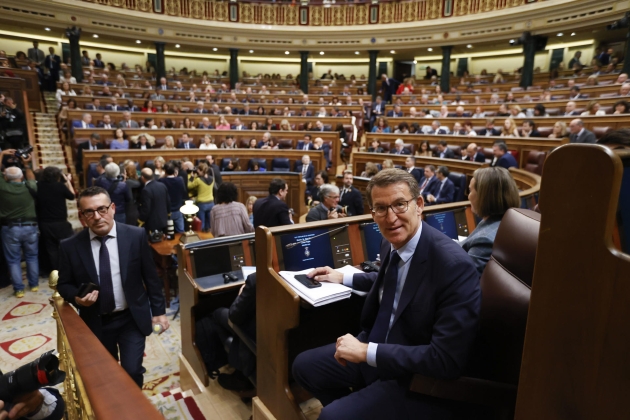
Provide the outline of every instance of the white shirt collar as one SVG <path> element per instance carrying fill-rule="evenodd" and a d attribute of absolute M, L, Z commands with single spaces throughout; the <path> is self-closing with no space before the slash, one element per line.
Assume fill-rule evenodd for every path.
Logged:
<path fill-rule="evenodd" d="M 107 236 L 112 236 L 110 237 L 116 238 L 117 236 L 117 232 L 116 223 L 114 220 L 113 224 L 114 223 L 112 228 L 108 234 L 107 232 Z M 94 238 L 100 236 L 96 234 L 90 229 L 89 230 L 90 240 L 93 240 Z"/>
<path fill-rule="evenodd" d="M 407 263 L 408 261 L 414 254 L 420 239 L 422 230 L 422 222 L 420 219 L 418 228 L 416 232 L 412 238 L 404 245 L 397 250 L 398 254 L 403 262 L 403 263 Z M 393 245 L 391 245 L 391 251 L 395 250 L 394 249 Z"/>

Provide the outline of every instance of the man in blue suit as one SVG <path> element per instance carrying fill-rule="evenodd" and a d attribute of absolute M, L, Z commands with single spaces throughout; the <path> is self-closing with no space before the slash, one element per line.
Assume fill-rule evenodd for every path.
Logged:
<path fill-rule="evenodd" d="M 490 165 L 492 167 L 499 166 L 508 169 L 511 167 L 518 167 L 518 164 L 516 160 L 508 151 L 507 145 L 502 142 L 498 142 L 493 145 L 494 158 Z"/>
<path fill-rule="evenodd" d="M 426 194 L 427 205 L 444 204 L 454 202 L 455 187 L 452 181 L 448 179 L 449 171 L 446 166 L 439 166 L 436 172 L 437 181 L 438 181 L 432 191 Z"/>
<path fill-rule="evenodd" d="M 367 188 L 367 195 L 373 218 L 383 235 L 380 254 L 383 262 L 379 273 L 344 275 L 328 267 L 317 268 L 307 275 L 321 281 L 343 283 L 358 289 L 369 289 L 361 316 L 361 333 L 356 337 L 349 334 L 339 337 L 335 343 L 301 353 L 293 363 L 293 375 L 297 382 L 321 401 L 324 407 L 319 419 L 444 419 L 453 417 L 453 406 L 440 400 L 409 392 L 409 382 L 415 373 L 442 379 L 458 378 L 465 369 L 469 353 L 477 332 L 481 300 L 478 274 L 469 256 L 454 241 L 420 220 L 424 205 L 414 177 L 402 170 L 391 169 L 382 171 L 372 178 Z"/>
<path fill-rule="evenodd" d="M 115 206 L 105 189 L 91 186 L 79 195 L 79 213 L 88 228 L 74 236 L 61 242 L 59 256 L 59 274 L 58 291 L 65 300 L 75 306 L 84 322 L 129 375 L 142 388 L 144 370 L 142 366 L 146 338 L 158 323 L 164 331 L 169 328 L 169 323 L 165 313 L 165 301 L 162 292 L 162 283 L 158 276 L 144 229 L 114 222 Z M 100 288 L 84 295 L 78 294 L 83 283 L 92 283 Z"/>
<path fill-rule="evenodd" d="M 436 168 L 432 165 L 426 165 L 424 169 L 424 175 L 421 179 L 419 183 L 419 192 L 423 197 L 426 201 L 426 195 L 434 190 L 435 187 L 438 182 L 437 178 L 435 175 Z"/>
<path fill-rule="evenodd" d="M 307 186 L 311 186 L 313 182 L 315 176 L 315 172 L 314 167 L 310 161 L 310 157 L 308 155 L 304 155 L 301 160 L 301 162 L 296 163 L 295 172 L 302 173 L 302 181 L 306 183 Z"/>
<path fill-rule="evenodd" d="M 467 146 L 466 150 L 466 154 L 464 158 L 462 159 L 465 161 L 471 161 L 483 163 L 485 162 L 485 156 L 481 153 L 478 151 L 478 147 L 476 143 L 471 143 Z"/>
<path fill-rule="evenodd" d="M 95 128 L 94 124 L 92 124 L 92 118 L 91 114 L 87 113 L 84 113 L 81 120 L 77 121 L 78 120 L 73 120 L 72 125 L 75 128 Z"/>
<path fill-rule="evenodd" d="M 404 114 L 403 113 L 400 106 L 399 105 L 395 105 L 393 110 L 392 110 L 387 113 L 387 117 L 403 117 Z"/>
<path fill-rule="evenodd" d="M 383 95 L 383 99 L 385 103 L 392 102 L 392 97 L 396 92 L 400 83 L 392 78 L 388 78 L 387 74 L 382 74 L 381 79 L 382 79 L 381 88 Z"/>

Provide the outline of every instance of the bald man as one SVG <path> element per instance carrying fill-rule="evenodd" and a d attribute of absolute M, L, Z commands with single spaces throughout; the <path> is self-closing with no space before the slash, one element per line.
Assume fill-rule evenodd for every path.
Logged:
<path fill-rule="evenodd" d="M 170 211 L 170 199 L 167 187 L 162 183 L 154 181 L 153 171 L 149 168 L 144 168 L 141 172 L 141 181 L 144 185 L 140 196 L 140 200 L 138 210 L 138 225 L 145 228 L 148 233 L 158 231 L 165 232 Z"/>
<path fill-rule="evenodd" d="M 471 161 L 484 163 L 485 161 L 485 156 L 481 153 L 478 152 L 478 148 L 477 144 L 473 143 L 471 143 L 467 146 L 466 150 L 466 154 L 464 158 L 462 159 L 465 161 Z"/>

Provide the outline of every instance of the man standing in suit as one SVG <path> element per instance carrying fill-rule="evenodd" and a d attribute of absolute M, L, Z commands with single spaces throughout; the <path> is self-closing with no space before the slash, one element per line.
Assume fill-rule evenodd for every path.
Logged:
<path fill-rule="evenodd" d="M 313 182 L 315 175 L 315 171 L 313 166 L 308 155 L 304 155 L 299 163 L 296 164 L 296 172 L 301 173 L 302 175 L 302 182 L 305 182 L 307 186 L 311 186 Z"/>
<path fill-rule="evenodd" d="M 582 67 L 582 64 L 580 60 L 582 53 L 581 51 L 577 51 L 574 55 L 574 57 L 570 60 L 568 65 L 568 69 L 571 70 L 573 69 L 575 64 L 576 64 L 580 67 Z"/>
<path fill-rule="evenodd" d="M 498 130 L 494 128 L 494 120 L 495 119 L 490 118 L 486 119 L 486 128 L 480 130 L 476 133 L 480 136 L 500 136 L 501 132 Z"/>
<path fill-rule="evenodd" d="M 579 119 L 575 119 L 570 122 L 569 128 L 570 130 L 570 143 L 590 143 L 594 144 L 597 140 L 594 133 L 584 128 L 583 120 Z"/>
<path fill-rule="evenodd" d="M 162 183 L 154 182 L 153 171 L 149 168 L 143 168 L 141 172 L 141 181 L 144 186 L 141 192 L 138 207 L 138 225 L 145 228 L 147 233 L 157 231 L 165 232 L 167 226 L 170 210 L 170 199 L 167 187 Z"/>
<path fill-rule="evenodd" d="M 382 78 L 382 82 L 381 86 L 385 103 L 388 103 L 392 101 L 392 97 L 397 90 L 399 84 L 396 80 L 392 78 L 388 78 L 387 74 L 383 73 L 381 77 Z"/>
<path fill-rule="evenodd" d="M 384 115 L 385 108 L 385 104 L 382 103 L 382 98 L 379 96 L 377 96 L 375 101 L 372 105 L 371 115 L 370 120 L 370 129 L 372 128 L 376 119 Z"/>
<path fill-rule="evenodd" d="M 328 267 L 320 267 L 307 275 L 321 281 L 342 283 L 351 287 L 362 283 L 370 290 L 366 298 L 361 318 L 362 331 L 357 337 L 347 334 L 338 338 L 336 343 L 306 351 L 299 355 L 293 365 L 293 376 L 300 385 L 320 400 L 323 406 L 320 419 L 382 419 L 386 418 L 435 420 L 453 417 L 454 406 L 430 397 L 409 393 L 409 383 L 414 372 L 436 378 L 458 378 L 465 369 L 469 353 L 477 333 L 481 300 L 478 274 L 470 257 L 454 241 L 420 220 L 424 205 L 415 180 L 409 173 L 395 169 L 382 170 L 369 181 L 367 194 L 373 217 L 383 235 L 380 254 L 383 262 L 378 273 L 344 275 Z"/>
<path fill-rule="evenodd" d="M 352 171 L 346 169 L 343 173 L 343 187 L 340 192 L 340 199 L 339 204 L 346 209 L 346 214 L 349 216 L 353 216 L 362 215 L 364 212 L 363 198 L 361 192 L 353 186 L 353 176 Z"/>
<path fill-rule="evenodd" d="M 478 147 L 476 143 L 471 143 L 467 146 L 466 151 L 466 155 L 463 159 L 464 161 L 468 161 L 484 163 L 485 161 L 485 156 L 482 154 L 478 152 Z"/>
<path fill-rule="evenodd" d="M 269 196 L 259 199 L 255 202 L 253 207 L 254 223 L 255 228 L 261 225 L 268 227 L 280 226 L 284 225 L 293 224 L 290 211 L 287 205 L 284 201 L 288 193 L 288 185 L 282 178 L 274 178 L 271 182 L 269 188 Z"/>
<path fill-rule="evenodd" d="M 416 180 L 419 184 L 422 177 L 420 170 L 418 170 L 415 166 L 415 157 L 410 156 L 406 158 L 405 163 L 406 171 L 412 175 Z"/>
<path fill-rule="evenodd" d="M 336 219 L 340 217 L 345 217 L 346 215 L 339 204 L 340 194 L 339 189 L 336 185 L 330 184 L 323 184 L 320 188 L 320 196 L 321 202 L 316 206 L 310 209 L 306 217 L 306 222 L 320 221 L 321 220 Z"/>
<path fill-rule="evenodd" d="M 99 150 L 103 149 L 103 145 L 101 143 L 100 135 L 97 133 L 92 133 L 89 140 L 78 145 L 77 150 L 77 155 L 76 170 L 78 174 L 83 173 L 83 152 L 86 150 Z"/>
<path fill-rule="evenodd" d="M 516 160 L 508 151 L 507 145 L 504 142 L 500 141 L 493 144 L 493 150 L 494 158 L 490 165 L 492 167 L 499 166 L 508 169 L 511 167 L 518 167 L 518 164 Z"/>
<path fill-rule="evenodd" d="M 44 62 L 45 58 L 45 54 L 42 50 L 38 48 L 39 44 L 38 41 L 33 41 L 33 48 L 29 48 L 27 52 L 27 56 L 30 61 L 34 62 L 38 65 L 40 65 Z"/>
<path fill-rule="evenodd" d="M 105 63 L 102 61 L 102 57 L 100 53 L 97 53 L 94 60 L 94 67 L 97 68 L 103 68 L 105 67 Z"/>
<path fill-rule="evenodd" d="M 455 158 L 454 153 L 448 146 L 447 142 L 443 140 L 442 140 L 438 142 L 437 146 L 438 152 L 437 157 L 442 158 L 453 159 Z"/>
<path fill-rule="evenodd" d="M 157 274 L 146 235 L 142 229 L 114 222 L 115 207 L 105 189 L 91 186 L 79 195 L 79 214 L 88 228 L 60 243 L 60 262 L 58 290 L 62 297 L 77 308 L 81 318 L 106 348 L 138 385 L 142 387 L 144 370 L 142 363 L 145 346 L 145 338 L 158 323 L 164 331 L 170 327 L 165 312 L 165 303 L 160 280 Z M 94 283 L 100 288 L 82 297 L 78 295 L 79 289 L 83 283 Z"/>
<path fill-rule="evenodd" d="M 55 55 L 55 51 L 53 47 L 49 47 L 49 55 L 45 58 L 44 62 L 44 66 L 49 73 L 48 86 L 48 90 L 54 92 L 56 91 L 56 84 L 59 80 L 59 76 L 61 63 L 61 58 L 57 55 Z"/>
<path fill-rule="evenodd" d="M 452 203 L 454 199 L 455 187 L 452 181 L 448 179 L 449 171 L 446 166 L 439 166 L 436 172 L 436 176 L 438 181 L 437 185 L 434 189 L 434 192 L 426 195 L 427 199 L 427 205 Z"/>

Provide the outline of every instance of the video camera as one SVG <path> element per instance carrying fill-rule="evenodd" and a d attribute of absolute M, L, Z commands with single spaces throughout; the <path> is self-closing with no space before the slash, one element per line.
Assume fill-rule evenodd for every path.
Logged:
<path fill-rule="evenodd" d="M 16 150 L 15 155 L 17 157 L 23 159 L 28 159 L 28 158 L 31 154 L 33 150 L 33 146 L 31 145 L 27 145 L 29 146 Z"/>
<path fill-rule="evenodd" d="M 64 381 L 66 376 L 64 371 L 59 370 L 59 359 L 54 355 L 52 350 L 43 354 L 36 360 L 20 367 L 13 371 L 0 376 L 0 401 L 9 402 L 20 395 L 28 393 L 39 389 L 45 386 L 54 386 Z"/>

